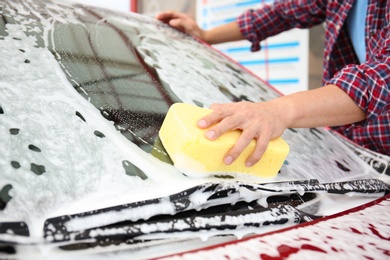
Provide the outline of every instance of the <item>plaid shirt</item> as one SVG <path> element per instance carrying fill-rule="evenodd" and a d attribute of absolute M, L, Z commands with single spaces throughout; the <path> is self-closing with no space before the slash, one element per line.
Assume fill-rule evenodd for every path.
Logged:
<path fill-rule="evenodd" d="M 323 62 L 323 84 L 334 84 L 346 92 L 366 114 L 366 118 L 363 122 L 332 128 L 361 146 L 390 156 L 390 4 L 385 0 L 369 0 L 368 5 L 365 30 L 366 52 L 366 62 L 360 64 L 354 50 L 345 22 L 354 0 L 276 0 L 274 4 L 266 5 L 262 8 L 257 10 L 249 10 L 237 19 L 241 32 L 252 44 L 251 51 L 260 51 L 260 42 L 268 37 L 293 28 L 309 28 L 315 25 L 325 22 L 325 46 Z"/>

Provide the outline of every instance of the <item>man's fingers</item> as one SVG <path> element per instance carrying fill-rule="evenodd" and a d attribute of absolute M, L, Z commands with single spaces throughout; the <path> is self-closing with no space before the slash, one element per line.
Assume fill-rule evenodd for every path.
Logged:
<path fill-rule="evenodd" d="M 183 13 L 180 13 L 175 11 L 167 11 L 157 14 L 155 18 L 161 21 L 166 23 L 170 23 L 171 20 L 178 19 L 186 19 L 190 18 L 187 14 Z"/>
<path fill-rule="evenodd" d="M 197 122 L 197 126 L 201 128 L 205 128 L 212 127 L 205 133 L 205 137 L 210 140 L 214 140 L 216 139 L 224 133 L 230 130 L 237 129 L 237 128 L 240 123 L 238 120 L 233 120 L 233 119 L 229 117 L 225 117 L 224 113 L 222 112 L 212 112 L 212 113 L 203 118 Z"/>
<path fill-rule="evenodd" d="M 263 155 L 267 148 L 270 140 L 271 138 L 271 133 L 266 131 L 262 131 L 264 132 L 261 132 L 259 137 L 256 139 L 256 143 L 255 148 L 251 155 L 247 158 L 246 162 L 246 166 L 249 167 L 253 166 L 254 165 L 259 162 L 259 161 Z"/>
<path fill-rule="evenodd" d="M 242 130 L 240 137 L 224 156 L 224 164 L 230 164 L 234 162 L 251 142 L 254 138 L 256 143 L 253 150 L 246 160 L 246 166 L 250 167 L 256 164 L 260 160 L 267 148 L 270 140 L 280 136 L 286 128 L 282 120 L 275 120 L 280 114 L 275 115 L 275 107 L 266 103 L 236 102 L 238 103 L 218 104 L 213 104 L 211 108 L 213 112 L 197 121 L 197 126 L 203 129 L 207 129 L 205 137 L 210 140 L 214 140 L 226 132 L 232 130 L 238 129 Z"/>
<path fill-rule="evenodd" d="M 173 18 L 173 12 L 171 11 L 168 11 L 160 13 L 155 16 L 156 19 L 166 23 Z"/>
<path fill-rule="evenodd" d="M 244 150 L 250 143 L 253 139 L 253 135 L 247 131 L 244 132 L 243 131 L 239 138 L 234 145 L 227 153 L 224 158 L 224 163 L 228 165 L 234 162 Z"/>
<path fill-rule="evenodd" d="M 253 134 L 248 134 L 248 131 L 242 133 L 237 141 L 233 147 L 229 150 L 225 156 L 224 161 L 225 164 L 230 164 L 234 162 L 247 147 L 254 138 L 255 140 L 255 147 L 251 155 L 247 158 L 246 163 L 246 167 L 250 167 L 258 163 L 261 158 L 266 150 L 268 146 L 270 139 L 270 135 L 266 133 L 262 133 L 259 138 L 254 137 Z"/>
<path fill-rule="evenodd" d="M 160 20 L 164 20 L 169 19 L 176 18 L 181 15 L 179 14 L 181 13 L 178 13 L 174 11 L 166 11 L 162 12 L 158 14 L 157 14 L 155 18 Z"/>
<path fill-rule="evenodd" d="M 215 109 L 215 111 L 212 107 L 217 108 L 219 107 L 214 105 L 211 107 L 213 110 L 209 115 L 203 117 L 199 120 L 197 122 L 197 126 L 203 129 L 207 128 L 215 124 L 220 122 L 221 120 L 227 116 L 226 110 L 222 109 Z"/>
<path fill-rule="evenodd" d="M 183 20 L 184 19 L 178 18 L 174 18 L 176 19 L 171 19 L 168 24 L 172 27 L 178 30 L 183 32 L 187 32 L 187 29 L 185 24 Z"/>

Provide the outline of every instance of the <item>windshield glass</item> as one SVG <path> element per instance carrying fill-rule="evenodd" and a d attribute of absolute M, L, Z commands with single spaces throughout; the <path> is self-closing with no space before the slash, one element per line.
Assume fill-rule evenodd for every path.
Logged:
<path fill-rule="evenodd" d="M 80 17 L 81 24 L 55 24 L 55 29 L 52 35 L 51 49 L 66 72 L 68 79 L 79 93 L 94 105 L 106 119 L 113 121 L 116 128 L 131 141 L 147 152 L 151 152 L 158 135 L 158 131 L 169 107 L 176 102 L 189 102 L 201 106 L 207 106 L 211 103 L 202 93 L 214 92 L 215 96 L 225 102 L 243 100 L 249 100 L 246 94 L 234 94 L 235 89 L 245 87 L 253 89 L 262 89 L 265 95 L 263 100 L 278 96 L 275 91 L 268 90 L 259 82 L 251 80 L 251 84 L 245 80 L 241 69 L 204 48 L 199 49 L 200 44 L 194 43 L 192 39 L 184 35 L 168 29 L 152 20 L 144 17 L 119 17 L 103 14 L 97 10 L 83 8 L 84 15 Z M 192 91 L 197 84 L 200 89 L 211 84 L 217 88 L 218 92 L 211 88 L 199 91 Z M 235 79 L 223 82 L 218 75 L 229 75 Z M 155 35 L 155 29 L 161 29 L 166 32 L 161 35 Z M 184 62 L 184 69 L 180 69 Z"/>

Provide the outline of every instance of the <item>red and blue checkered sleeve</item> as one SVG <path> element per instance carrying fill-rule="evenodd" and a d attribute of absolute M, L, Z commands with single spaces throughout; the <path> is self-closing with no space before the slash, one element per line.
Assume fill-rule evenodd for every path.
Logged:
<path fill-rule="evenodd" d="M 390 26 L 377 32 L 375 36 L 370 39 L 367 50 L 367 61 L 359 65 L 350 64 L 341 70 L 331 79 L 326 83 L 336 85 L 345 91 L 366 114 L 366 120 L 357 124 L 353 124 L 339 132 L 358 143 L 363 145 L 367 148 L 389 155 L 390 147 Z"/>
<path fill-rule="evenodd" d="M 241 31 L 242 35 L 252 43 L 251 51 L 256 51 L 260 50 L 260 42 L 269 37 L 290 29 L 293 28 L 307 28 L 319 24 L 325 20 L 326 16 L 326 0 L 320 0 L 316 1 L 310 0 L 305 1 L 291 0 L 290 1 L 276 0 L 273 4 L 265 5 L 261 8 L 256 10 L 250 9 L 237 18 L 237 22 Z"/>
<path fill-rule="evenodd" d="M 332 84 L 337 86 L 344 90 L 366 114 L 367 121 L 374 121 L 379 117 L 387 113 L 390 120 L 390 27 L 387 27 L 378 32 L 369 42 L 368 49 L 367 61 L 359 65 L 350 64 L 334 75 L 335 76 L 326 83 L 328 84 Z M 390 121 L 386 123 L 390 125 Z"/>

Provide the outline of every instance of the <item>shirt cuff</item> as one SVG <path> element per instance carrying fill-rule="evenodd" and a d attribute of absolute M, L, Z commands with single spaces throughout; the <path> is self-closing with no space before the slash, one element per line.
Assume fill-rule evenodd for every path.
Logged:
<path fill-rule="evenodd" d="M 385 82 L 379 78 L 370 70 L 360 68 L 363 66 L 355 65 L 349 65 L 334 75 L 334 77 L 325 84 L 332 84 L 337 86 L 349 95 L 361 109 L 365 112 L 367 121 L 375 120 L 379 116 L 381 115 L 389 99 L 389 92 L 385 85 Z"/>
<path fill-rule="evenodd" d="M 239 26 L 241 34 L 248 40 L 251 42 L 251 48 L 250 48 L 252 52 L 258 51 L 261 49 L 260 42 L 261 40 L 256 33 L 254 26 L 254 21 L 256 16 L 254 10 L 250 9 L 241 15 L 236 20 Z"/>

